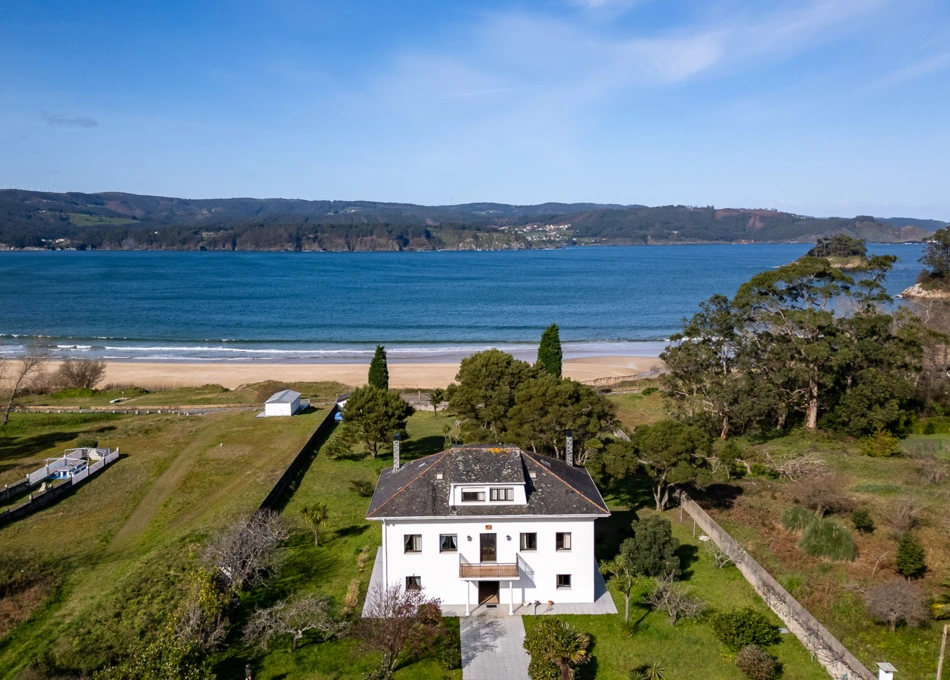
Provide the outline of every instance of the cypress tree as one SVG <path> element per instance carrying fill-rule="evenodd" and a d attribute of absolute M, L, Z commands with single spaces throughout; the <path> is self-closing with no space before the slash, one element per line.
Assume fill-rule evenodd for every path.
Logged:
<path fill-rule="evenodd" d="M 381 345 L 377 345 L 374 356 L 370 364 L 368 378 L 368 383 L 377 388 L 385 391 L 389 389 L 389 375 L 385 347 Z"/>
<path fill-rule="evenodd" d="M 896 566 L 899 573 L 908 578 L 915 578 L 921 576 L 927 569 L 925 558 L 925 551 L 923 546 L 918 538 L 910 532 L 906 532 L 900 539 L 896 556 Z"/>
<path fill-rule="evenodd" d="M 562 376 L 562 350 L 559 335 L 559 330 L 557 324 L 551 324 L 542 334 L 538 352 L 538 362 L 546 372 L 559 378 Z"/>

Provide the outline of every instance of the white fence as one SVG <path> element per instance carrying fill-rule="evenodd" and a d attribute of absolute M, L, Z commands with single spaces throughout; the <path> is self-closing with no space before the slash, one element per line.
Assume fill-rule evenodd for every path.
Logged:
<path fill-rule="evenodd" d="M 66 466 L 66 462 L 64 459 L 60 459 L 28 475 L 29 483 L 32 485 L 40 482 L 48 477 L 58 469 Z"/>
<path fill-rule="evenodd" d="M 71 483 L 74 485 L 80 482 L 90 475 L 95 473 L 103 467 L 118 459 L 119 455 L 119 448 L 113 450 L 107 449 L 97 449 L 95 450 L 98 455 L 98 460 L 81 472 L 71 477 Z M 66 467 L 68 463 L 67 459 L 63 458 L 54 461 L 28 475 L 28 481 L 30 485 L 35 485 L 50 477 L 54 473 L 61 468 Z M 72 451 L 81 451 L 78 449 Z"/>

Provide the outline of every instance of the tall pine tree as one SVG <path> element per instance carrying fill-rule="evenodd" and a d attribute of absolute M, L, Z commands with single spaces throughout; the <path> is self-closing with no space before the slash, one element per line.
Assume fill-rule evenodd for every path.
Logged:
<path fill-rule="evenodd" d="M 542 334 L 538 352 L 538 363 L 546 372 L 559 378 L 562 376 L 562 350 L 559 335 L 559 330 L 557 324 L 551 324 Z"/>
<path fill-rule="evenodd" d="M 368 383 L 373 386 L 384 391 L 388 391 L 389 387 L 389 375 L 385 347 L 381 345 L 377 345 L 374 356 L 370 364 L 368 378 Z"/>

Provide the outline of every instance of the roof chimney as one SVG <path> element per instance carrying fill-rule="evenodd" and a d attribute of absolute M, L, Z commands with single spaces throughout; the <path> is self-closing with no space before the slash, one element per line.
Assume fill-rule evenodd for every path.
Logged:
<path fill-rule="evenodd" d="M 567 429 L 566 434 L 565 461 L 570 466 L 574 466 L 573 444 L 574 442 L 572 429 Z"/>
<path fill-rule="evenodd" d="M 395 432 L 393 438 L 393 470 L 397 472 L 400 468 L 400 436 L 399 432 Z"/>

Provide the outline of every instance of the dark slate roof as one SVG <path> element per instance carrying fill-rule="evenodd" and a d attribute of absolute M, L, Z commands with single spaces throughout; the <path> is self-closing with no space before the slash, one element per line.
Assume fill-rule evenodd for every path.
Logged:
<path fill-rule="evenodd" d="M 368 519 L 407 517 L 506 516 L 608 515 L 609 511 L 599 491 L 585 468 L 568 466 L 565 462 L 508 446 L 459 446 L 407 463 L 398 472 L 388 467 L 381 474 L 367 514 Z M 452 483 L 462 484 L 522 483 L 526 484 L 527 504 L 496 504 L 448 505 L 450 489 Z"/>

